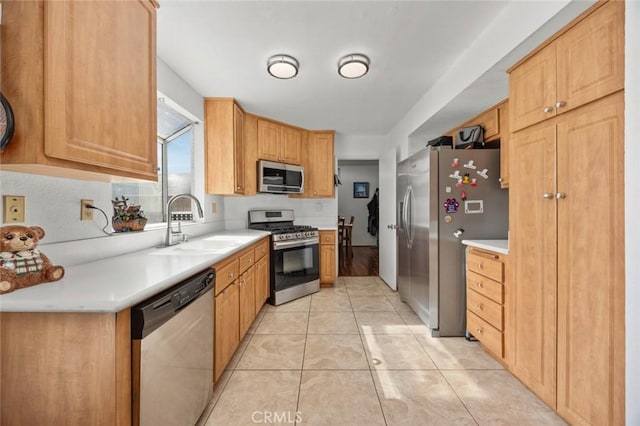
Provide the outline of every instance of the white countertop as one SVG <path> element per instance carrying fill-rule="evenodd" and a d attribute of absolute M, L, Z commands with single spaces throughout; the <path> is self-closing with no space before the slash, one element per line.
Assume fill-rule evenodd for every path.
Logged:
<path fill-rule="evenodd" d="M 61 281 L 45 283 L 19 290 L 0 296 L 0 311 L 5 312 L 116 312 L 134 305 L 211 266 L 215 263 L 267 236 L 268 232 L 249 230 L 236 230 L 219 232 L 185 243 L 166 248 L 153 248 L 141 251 L 65 268 L 65 276 Z"/>
<path fill-rule="evenodd" d="M 323 231 L 329 231 L 331 230 L 335 231 L 338 229 L 338 225 L 337 224 L 335 225 L 325 225 L 317 226 L 318 230 Z"/>
<path fill-rule="evenodd" d="M 502 240 L 462 240 L 462 244 L 499 253 L 507 255 L 509 254 L 508 248 L 509 247 L 507 238 Z"/>

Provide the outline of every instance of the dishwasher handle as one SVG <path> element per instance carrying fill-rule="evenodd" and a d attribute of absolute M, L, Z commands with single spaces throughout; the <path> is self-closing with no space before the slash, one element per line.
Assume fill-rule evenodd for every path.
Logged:
<path fill-rule="evenodd" d="M 131 311 L 131 327 L 132 339 L 136 340 L 144 338 L 163 324 L 176 315 L 194 301 L 207 292 L 212 289 L 215 283 L 215 270 L 209 269 L 194 276 L 148 299 L 133 307 Z"/>

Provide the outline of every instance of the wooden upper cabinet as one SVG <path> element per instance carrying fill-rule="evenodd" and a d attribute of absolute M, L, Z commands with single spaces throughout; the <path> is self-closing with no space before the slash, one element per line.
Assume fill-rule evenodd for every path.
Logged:
<path fill-rule="evenodd" d="M 484 140 L 489 141 L 495 138 L 500 136 L 500 129 L 499 112 L 497 106 L 487 111 L 482 114 L 475 119 L 475 124 L 478 124 L 482 126 L 484 130 Z M 468 124 L 472 125 L 473 123 Z"/>
<path fill-rule="evenodd" d="M 302 132 L 301 130 L 286 126 L 282 126 L 281 149 L 281 161 L 286 163 L 295 164 L 301 164 L 301 159 Z"/>
<path fill-rule="evenodd" d="M 281 130 L 279 124 L 266 120 L 258 119 L 258 158 L 264 160 L 279 162 L 280 160 L 280 144 Z"/>
<path fill-rule="evenodd" d="M 307 181 L 310 185 L 309 195 L 315 197 L 334 197 L 334 132 L 310 132 L 308 144 L 308 158 L 307 171 L 305 175 Z M 308 193 L 305 188 L 305 195 Z"/>
<path fill-rule="evenodd" d="M 555 45 L 552 44 L 543 49 L 511 72 L 509 77 L 510 113 L 510 130 L 515 131 L 549 118 L 555 116 L 556 86 L 556 58 Z"/>
<path fill-rule="evenodd" d="M 53 2 L 10 2 L 3 5 L 2 92 L 12 104 L 15 114 L 19 118 L 13 140 L 0 156 L 2 169 L 92 179 L 107 175 L 157 180 L 156 79 L 156 5 L 148 0 L 121 2 L 93 2 L 75 1 Z"/>
<path fill-rule="evenodd" d="M 298 129 L 268 120 L 258 119 L 258 158 L 264 160 L 294 164 L 301 164 L 302 160 L 301 150 L 302 142 L 302 131 Z"/>
<path fill-rule="evenodd" d="M 611 1 L 594 12 L 578 25 L 570 30 L 556 41 L 557 67 L 557 101 L 563 104 L 559 109 L 558 113 L 570 110 L 624 88 L 624 1 Z"/>
<path fill-rule="evenodd" d="M 510 123 L 511 131 L 516 131 L 551 117 L 568 111 L 622 89 L 624 85 L 624 1 L 608 1 L 565 32 L 558 36 L 555 40 L 510 71 L 510 96 L 511 100 Z"/>
<path fill-rule="evenodd" d="M 206 191 L 211 194 L 228 195 L 242 195 L 255 194 L 255 178 L 255 171 L 251 173 L 252 164 L 255 164 L 255 151 L 247 138 L 253 133 L 245 124 L 245 114 L 232 98 L 205 98 L 205 153 L 206 175 Z M 251 162 L 250 155 L 254 155 Z"/>

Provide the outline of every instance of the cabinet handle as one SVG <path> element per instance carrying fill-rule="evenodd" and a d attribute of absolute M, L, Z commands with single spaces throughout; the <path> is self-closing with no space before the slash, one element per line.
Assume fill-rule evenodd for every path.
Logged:
<path fill-rule="evenodd" d="M 548 106 L 546 107 L 544 107 L 543 110 L 544 113 L 549 113 L 553 112 L 553 108 Z"/>
<path fill-rule="evenodd" d="M 564 108 L 562 107 L 566 106 L 566 102 L 562 101 L 557 101 L 555 104 L 556 108 Z"/>
<path fill-rule="evenodd" d="M 503 178 L 499 177 L 501 178 L 498 178 L 498 182 L 502 183 L 503 182 Z"/>
<path fill-rule="evenodd" d="M 481 282 L 477 282 L 477 287 L 479 288 L 483 288 L 483 283 Z"/>
<path fill-rule="evenodd" d="M 566 194 L 562 192 L 559 192 L 555 194 L 555 198 L 558 199 L 564 199 L 566 198 Z"/>
<path fill-rule="evenodd" d="M 544 193 L 543 196 L 543 198 L 548 199 L 552 199 L 554 198 L 554 194 L 550 193 Z"/>
<path fill-rule="evenodd" d="M 483 269 L 483 265 L 482 263 L 478 263 L 477 265 L 478 269 L 482 270 Z"/>
<path fill-rule="evenodd" d="M 475 306 L 480 310 L 483 310 L 483 305 L 480 303 Z"/>
<path fill-rule="evenodd" d="M 232 272 L 231 271 L 228 275 L 229 278 L 233 278 L 234 277 L 234 273 Z"/>
<path fill-rule="evenodd" d="M 237 186 L 237 190 L 240 190 L 242 188 L 239 186 Z"/>
<path fill-rule="evenodd" d="M 477 328 L 476 331 L 477 333 L 481 334 L 483 333 L 481 328 Z"/>
<path fill-rule="evenodd" d="M 157 173 L 159 169 L 157 168 L 159 167 L 153 166 L 152 169 L 153 172 L 156 173 Z"/>

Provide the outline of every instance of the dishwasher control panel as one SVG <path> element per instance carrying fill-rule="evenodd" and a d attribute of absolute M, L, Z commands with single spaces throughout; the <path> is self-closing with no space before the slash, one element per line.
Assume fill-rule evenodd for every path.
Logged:
<path fill-rule="evenodd" d="M 148 335 L 166 321 L 203 294 L 212 289 L 215 283 L 215 270 L 208 269 L 160 293 L 133 307 L 131 311 L 131 323 L 132 339 L 142 339 Z"/>

